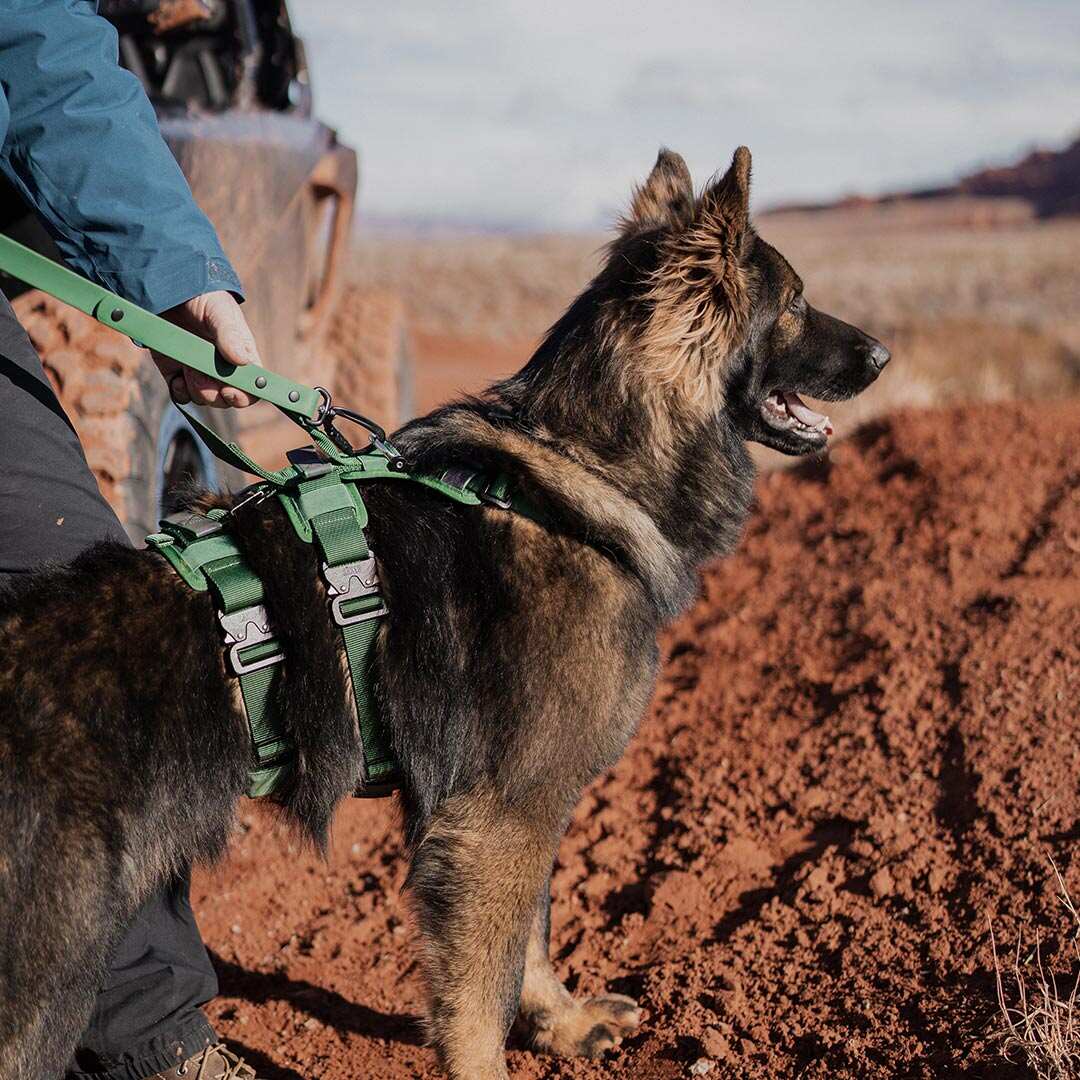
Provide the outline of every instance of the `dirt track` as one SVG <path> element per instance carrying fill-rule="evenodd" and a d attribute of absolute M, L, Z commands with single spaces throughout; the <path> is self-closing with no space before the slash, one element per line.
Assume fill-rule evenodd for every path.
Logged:
<path fill-rule="evenodd" d="M 714 1059 L 711 1077 L 1022 1077 L 1026 1071 L 999 1063 L 988 919 L 1005 945 L 1041 926 L 1052 963 L 1064 929 L 1044 852 L 1050 850 L 1079 894 L 1080 864 L 1071 859 L 1080 833 L 1080 734 L 1075 723 L 1080 684 L 1080 403 L 910 414 L 865 429 L 822 464 L 765 478 L 759 485 L 760 509 L 738 554 L 705 574 L 702 600 L 663 640 L 669 659 L 649 717 L 620 765 L 591 788 L 563 845 L 555 878 L 554 943 L 560 969 L 580 992 L 608 986 L 638 996 L 650 1013 L 639 1035 L 602 1062 L 560 1063 L 513 1051 L 515 1077 L 683 1077 L 700 1057 Z M 292 849 L 250 808 L 232 861 L 196 881 L 196 907 L 220 968 L 223 995 L 214 1017 L 269 1080 L 436 1077 L 414 1020 L 422 1004 L 391 804 L 352 804 L 339 817 L 329 864 Z"/>

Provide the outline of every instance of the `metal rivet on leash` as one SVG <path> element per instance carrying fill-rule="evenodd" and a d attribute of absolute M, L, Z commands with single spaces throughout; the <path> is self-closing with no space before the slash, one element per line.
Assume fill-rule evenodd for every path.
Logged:
<path fill-rule="evenodd" d="M 267 379 L 263 376 L 258 376 L 255 381 L 255 386 L 260 389 L 264 388 L 267 384 Z"/>
<path fill-rule="evenodd" d="M 288 397 L 291 402 L 295 402 L 299 400 L 299 395 L 298 391 L 294 390 L 290 391 Z"/>
<path fill-rule="evenodd" d="M 111 319 L 115 322 L 120 321 L 123 317 L 123 313 L 122 309 L 118 308 L 114 308 L 111 313 Z"/>

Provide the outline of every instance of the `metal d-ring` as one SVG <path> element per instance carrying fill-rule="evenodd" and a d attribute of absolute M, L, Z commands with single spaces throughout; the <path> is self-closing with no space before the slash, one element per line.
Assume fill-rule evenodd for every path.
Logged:
<path fill-rule="evenodd" d="M 328 414 L 333 414 L 332 396 L 328 390 L 321 386 L 313 387 L 322 399 L 321 403 L 312 421 L 315 425 L 322 425 Z"/>

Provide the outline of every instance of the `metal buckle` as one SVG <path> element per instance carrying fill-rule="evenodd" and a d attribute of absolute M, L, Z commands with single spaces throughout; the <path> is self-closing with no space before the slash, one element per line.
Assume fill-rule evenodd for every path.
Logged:
<path fill-rule="evenodd" d="M 330 392 L 324 387 L 316 385 L 315 389 L 319 394 L 322 399 L 314 417 L 310 418 L 315 425 L 321 425 L 327 415 L 332 409 L 332 398 Z"/>
<path fill-rule="evenodd" d="M 374 554 L 366 558 L 334 566 L 324 563 L 322 569 L 332 601 L 332 612 L 335 623 L 340 626 L 352 625 L 380 617 L 388 613 L 385 604 L 380 604 L 377 608 L 348 615 L 343 612 L 343 606 L 347 601 L 377 594 L 380 587 Z"/>
<path fill-rule="evenodd" d="M 225 643 L 230 646 L 227 655 L 235 675 L 243 675 L 275 664 L 285 659 L 282 652 L 252 661 L 245 661 L 240 655 L 240 650 L 262 642 L 275 640 L 271 632 L 268 615 L 264 606 L 260 604 L 241 609 L 232 613 L 219 613 L 219 621 L 225 633 Z"/>
<path fill-rule="evenodd" d="M 499 497 L 494 495 L 490 489 L 495 480 L 489 480 L 478 494 L 479 499 L 484 503 L 505 510 L 510 510 L 512 507 L 512 499 L 507 497 Z"/>
<path fill-rule="evenodd" d="M 245 488 L 238 494 L 237 499 L 228 510 L 229 516 L 234 516 L 243 508 L 260 504 L 274 494 L 274 490 L 270 485 L 263 483 L 256 483 Z"/>
<path fill-rule="evenodd" d="M 161 522 L 161 527 L 163 531 L 179 539 L 191 541 L 203 539 L 220 533 L 223 529 L 221 521 L 196 512 L 192 512 L 181 518 L 173 519 L 166 519 Z"/>
<path fill-rule="evenodd" d="M 389 613 L 384 603 L 377 608 L 358 612 L 352 615 L 343 614 L 342 605 L 352 597 L 339 597 L 332 600 L 332 607 L 333 617 L 336 624 L 343 627 L 360 623 L 381 617 Z"/>
<path fill-rule="evenodd" d="M 327 474 L 333 470 L 332 464 L 325 459 L 312 444 L 287 451 L 286 455 L 288 462 L 302 474 L 304 479 L 310 480 Z"/>

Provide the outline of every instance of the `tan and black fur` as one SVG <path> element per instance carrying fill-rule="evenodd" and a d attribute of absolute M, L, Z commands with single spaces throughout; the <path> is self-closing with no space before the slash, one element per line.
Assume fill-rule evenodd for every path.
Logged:
<path fill-rule="evenodd" d="M 665 150 L 634 200 L 601 272 L 558 322 L 523 371 L 482 395 L 406 425 L 394 441 L 418 469 L 463 463 L 509 473 L 549 524 L 493 508 L 465 508 L 411 484 L 366 486 L 372 537 L 390 610 L 378 647 L 376 694 L 405 775 L 402 802 L 412 861 L 409 885 L 416 909 L 429 991 L 431 1040 L 451 1077 L 484 1080 L 506 1077 L 503 1043 L 515 1016 L 537 1049 L 560 1054 L 599 1054 L 639 1022 L 637 1005 L 617 995 L 575 1001 L 547 962 L 548 879 L 560 836 L 584 786 L 619 757 L 648 703 L 657 665 L 656 632 L 696 596 L 698 566 L 735 545 L 751 502 L 752 467 L 745 443 L 752 438 L 793 454 L 819 448 L 825 436 L 778 430 L 761 418 L 765 397 L 783 388 L 835 399 L 855 395 L 874 379 L 889 354 L 865 334 L 806 306 L 797 274 L 749 225 L 749 153 L 741 148 L 728 172 L 695 197 L 683 159 Z M 35 1080 L 59 1076 L 86 1016 L 109 949 L 144 894 L 177 866 L 222 855 L 245 780 L 249 749 L 209 600 L 188 590 L 157 555 L 101 544 L 70 567 L 43 573 L 0 605 L 0 1077 Z M 295 778 L 281 800 L 281 813 L 320 845 L 337 802 L 351 794 L 358 775 L 359 740 L 314 552 L 294 536 L 274 503 L 237 514 L 239 542 L 268 585 L 268 607 L 287 654 L 279 702 L 301 753 Z"/>

